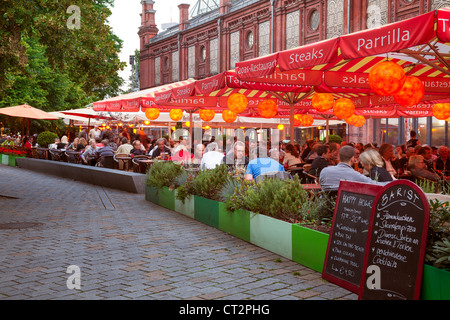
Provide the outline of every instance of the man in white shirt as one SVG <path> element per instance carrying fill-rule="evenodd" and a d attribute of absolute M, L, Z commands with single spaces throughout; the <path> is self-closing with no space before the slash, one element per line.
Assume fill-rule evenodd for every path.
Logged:
<path fill-rule="evenodd" d="M 208 145 L 201 161 L 200 168 L 203 169 L 213 169 L 217 166 L 223 163 L 224 154 L 218 151 L 219 150 L 218 143 L 214 142 L 209 144 Z"/>

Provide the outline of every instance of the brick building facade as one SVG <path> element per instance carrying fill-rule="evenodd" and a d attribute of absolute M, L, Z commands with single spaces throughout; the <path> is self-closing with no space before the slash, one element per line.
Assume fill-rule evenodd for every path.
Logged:
<path fill-rule="evenodd" d="M 211 6 L 199 14 L 189 14 L 189 4 L 179 4 L 179 24 L 159 32 L 155 22 L 156 12 L 153 8 L 154 0 L 142 0 L 141 26 L 138 33 L 140 38 L 140 87 L 143 89 L 191 78 L 199 79 L 217 74 L 234 68 L 236 62 L 311 43 L 409 18 L 450 5 L 450 0 L 264 0 L 218 0 L 219 3 L 211 1 Z M 371 135 L 375 141 L 378 134 L 377 123 L 369 121 L 363 130 L 358 131 L 358 139 L 367 140 Z M 419 125 L 417 121 L 411 121 L 411 128 Z M 399 123 L 399 129 L 405 125 Z"/>

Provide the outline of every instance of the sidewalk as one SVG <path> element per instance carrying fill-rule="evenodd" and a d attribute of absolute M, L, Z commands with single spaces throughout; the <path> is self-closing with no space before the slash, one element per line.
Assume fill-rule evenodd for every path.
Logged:
<path fill-rule="evenodd" d="M 18 300 L 41 299 L 66 300 L 142 299 L 157 300 L 214 300 L 299 300 L 308 299 L 331 300 L 339 299 L 356 300 L 357 295 L 322 279 L 319 273 L 204 224 L 146 201 L 142 194 L 134 194 L 41 174 L 18 168 L 0 165 L 0 281 L 0 300 Z M 72 265 L 78 266 L 80 271 L 80 289 L 69 289 L 67 283 L 76 273 L 67 273 L 67 268 Z M 24 229 L 14 229 L 10 223 L 20 223 Z M 38 224 L 27 229 L 26 223 L 32 222 Z"/>

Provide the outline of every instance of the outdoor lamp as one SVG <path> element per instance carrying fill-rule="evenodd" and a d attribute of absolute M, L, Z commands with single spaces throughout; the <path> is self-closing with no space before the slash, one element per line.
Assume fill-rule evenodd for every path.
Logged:
<path fill-rule="evenodd" d="M 272 118 L 277 114 L 278 108 L 276 102 L 270 99 L 263 99 L 258 105 L 258 111 L 261 116 L 265 118 Z"/>
<path fill-rule="evenodd" d="M 145 125 L 149 125 L 150 123 L 151 122 L 147 120 L 145 121 L 144 122 Z"/>
<path fill-rule="evenodd" d="M 230 110 L 224 110 L 222 113 L 222 117 L 225 122 L 230 123 L 234 122 L 236 120 L 237 116 L 238 115 L 234 112 Z"/>
<path fill-rule="evenodd" d="M 405 73 L 402 67 L 395 63 L 391 61 L 383 61 L 383 62 L 376 64 L 371 70 L 369 74 L 369 85 L 372 90 L 376 93 L 384 96 L 388 95 L 392 95 L 398 91 L 403 87 L 406 77 Z"/>
<path fill-rule="evenodd" d="M 183 114 L 183 111 L 180 109 L 171 109 L 169 113 L 170 118 L 174 121 L 178 121 L 182 118 Z"/>
<path fill-rule="evenodd" d="M 211 121 L 215 116 L 215 111 L 213 110 L 207 109 L 209 110 L 204 109 L 200 109 L 199 111 L 199 115 L 202 120 L 208 122 L 206 121 Z"/>
<path fill-rule="evenodd" d="M 334 102 L 334 98 L 332 94 L 328 93 L 314 93 L 313 97 L 312 98 L 312 105 L 317 111 L 321 112 L 325 112 L 333 108 Z"/>
<path fill-rule="evenodd" d="M 188 121 L 185 123 L 186 127 L 190 127 L 190 121 Z"/>
<path fill-rule="evenodd" d="M 406 76 L 405 82 L 402 88 L 396 93 L 393 96 L 396 102 L 403 106 L 411 106 L 416 104 L 420 102 L 424 96 L 425 90 L 421 80 L 416 77 L 412 76 Z"/>
<path fill-rule="evenodd" d="M 155 120 L 159 117 L 160 113 L 159 109 L 157 108 L 146 108 L 145 110 L 145 114 L 148 119 L 151 120 Z"/>
<path fill-rule="evenodd" d="M 246 109 L 248 102 L 247 98 L 241 93 L 233 93 L 228 97 L 227 101 L 227 105 L 229 109 L 235 113 L 240 113 L 242 112 Z"/>
<path fill-rule="evenodd" d="M 282 124 L 280 124 L 277 126 L 278 130 L 282 131 L 284 129 L 284 125 Z"/>
<path fill-rule="evenodd" d="M 344 119 L 348 118 L 352 115 L 353 115 L 355 110 L 355 106 L 353 102 L 350 99 L 346 98 L 341 98 L 337 100 L 336 99 L 335 105 L 333 108 L 333 112 L 335 116 L 339 119 Z"/>
<path fill-rule="evenodd" d="M 432 110 L 433 116 L 437 118 L 439 120 L 448 120 L 450 117 L 450 103 L 438 103 L 434 105 L 433 104 Z"/>

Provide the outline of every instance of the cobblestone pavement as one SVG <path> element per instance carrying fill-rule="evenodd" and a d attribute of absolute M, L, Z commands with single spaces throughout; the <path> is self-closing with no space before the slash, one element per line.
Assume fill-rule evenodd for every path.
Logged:
<path fill-rule="evenodd" d="M 9 223 L 40 223 L 34 227 L 19 229 L 0 229 L 0 300 L 28 300 L 33 299 L 70 300 L 139 299 L 164 300 L 300 300 L 307 299 L 330 300 L 338 299 L 357 300 L 357 295 L 322 279 L 319 273 L 204 224 L 146 201 L 143 194 L 134 194 L 33 172 L 28 170 L 0 165 L 0 226 Z M 81 289 L 69 289 L 67 283 L 76 273 L 67 272 L 70 265 L 77 265 L 80 270 Z"/>

